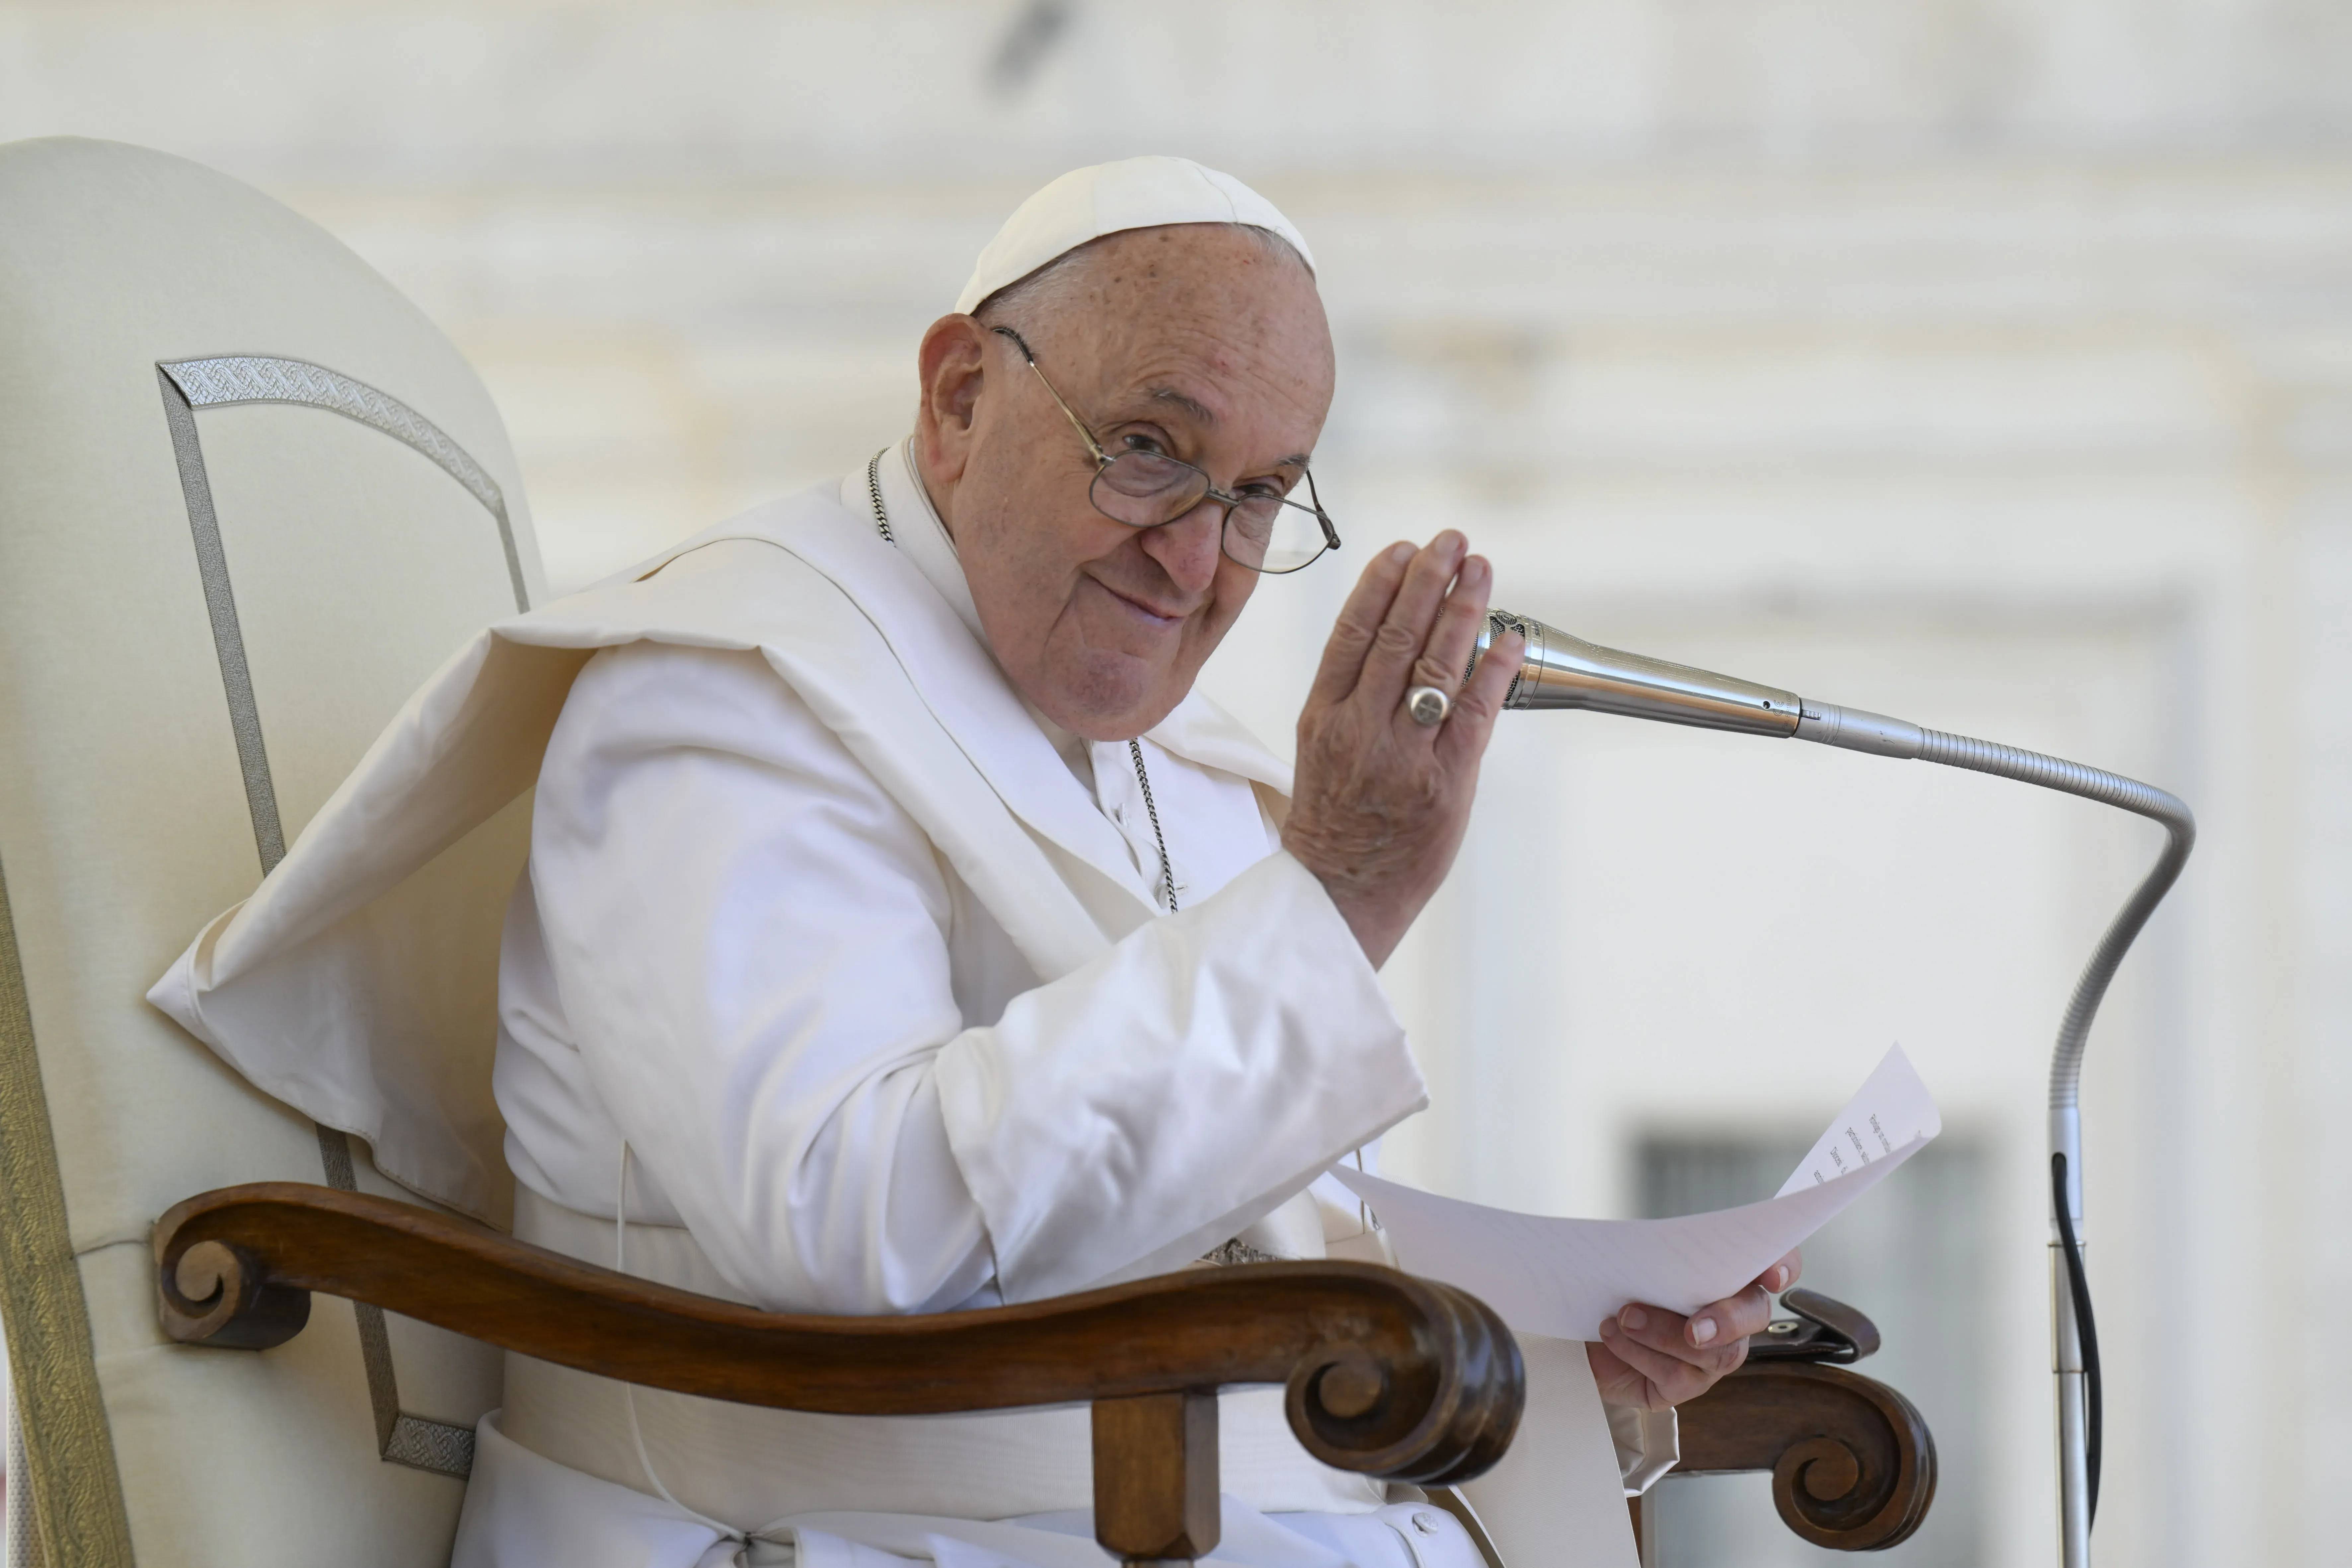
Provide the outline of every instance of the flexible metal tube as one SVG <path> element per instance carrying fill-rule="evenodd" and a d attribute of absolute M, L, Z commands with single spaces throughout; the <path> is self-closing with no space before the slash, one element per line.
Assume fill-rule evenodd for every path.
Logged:
<path fill-rule="evenodd" d="M 1796 738 L 1888 756 L 1923 760 L 2045 787 L 2136 813 L 2163 826 L 2168 838 L 2155 863 L 2110 924 L 2075 983 L 2054 1044 L 2049 1079 L 2049 1135 L 2054 1176 L 2052 1205 L 2053 1348 L 2059 1406 L 2061 1546 L 2064 1568 L 2088 1568 L 2103 1447 L 2101 1382 L 2094 1320 L 2083 1259 L 2084 1224 L 2080 1102 L 2081 1067 L 2093 1022 L 2123 958 L 2185 866 L 2195 841 L 2195 819 L 2185 803 L 2165 790 L 2101 769 L 2000 743 L 1927 729 L 1880 715 L 1806 701 Z"/>
<path fill-rule="evenodd" d="M 2057 1037 L 2050 1077 L 2050 1106 L 2055 1111 L 2078 1106 L 2081 1066 L 2091 1026 L 2112 980 L 2134 941 L 2180 873 L 2193 847 L 2197 828 L 2187 804 L 2167 791 L 2097 768 L 2002 744 L 1931 730 L 1922 730 L 1921 759 L 2039 785 L 2136 813 L 2164 826 L 2168 837 L 2158 858 L 2106 931 L 2076 982 Z M 2079 1162 L 2069 1152 L 2078 1174 L 2070 1178 L 2076 1214 L 2080 1212 Z"/>

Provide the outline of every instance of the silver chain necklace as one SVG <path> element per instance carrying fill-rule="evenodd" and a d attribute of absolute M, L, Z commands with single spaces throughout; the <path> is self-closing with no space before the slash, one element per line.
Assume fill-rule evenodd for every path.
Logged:
<path fill-rule="evenodd" d="M 1171 914 L 1178 911 L 1177 889 L 1139 740 L 1131 738 L 1129 743 L 1133 763 L 1158 849 L 1167 905 Z"/>
<path fill-rule="evenodd" d="M 1134 768 L 1153 834 L 1160 866 L 1160 882 L 1170 913 L 1179 910 L 1178 891 L 1139 739 L 1131 739 L 1129 743 Z M 869 496 L 878 532 L 885 543 L 896 544 L 879 485 L 879 464 L 887 450 L 887 447 L 870 458 L 866 474 Z"/>

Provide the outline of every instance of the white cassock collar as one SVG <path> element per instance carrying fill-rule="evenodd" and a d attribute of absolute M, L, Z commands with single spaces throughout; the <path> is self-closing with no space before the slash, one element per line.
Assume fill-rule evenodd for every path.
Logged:
<path fill-rule="evenodd" d="M 894 542 L 985 647 L 990 647 L 954 543 L 912 466 L 912 435 L 883 452 L 876 469 Z"/>
<path fill-rule="evenodd" d="M 882 452 L 874 467 L 894 544 L 971 631 L 974 639 L 992 655 L 992 645 L 986 635 L 956 546 L 913 464 L 910 436 Z M 1091 795 L 1095 789 L 1094 765 L 1087 742 L 1056 724 L 1023 697 L 1022 704 L 1076 779 Z M 865 493 L 866 472 L 853 472 L 845 485 L 844 503 L 856 514 L 870 510 L 870 496 Z"/>

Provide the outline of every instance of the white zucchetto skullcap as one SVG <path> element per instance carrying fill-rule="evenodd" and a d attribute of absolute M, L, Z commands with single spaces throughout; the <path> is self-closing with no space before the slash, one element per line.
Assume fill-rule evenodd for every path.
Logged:
<path fill-rule="evenodd" d="M 1313 271 L 1313 258 L 1301 234 L 1271 203 L 1238 180 L 1183 158 L 1144 156 L 1076 169 L 1058 177 L 1024 201 L 980 254 L 974 270 L 955 303 L 956 312 L 969 313 L 992 294 L 1090 240 L 1130 229 L 1196 223 L 1241 224 L 1267 229 L 1292 245 Z"/>

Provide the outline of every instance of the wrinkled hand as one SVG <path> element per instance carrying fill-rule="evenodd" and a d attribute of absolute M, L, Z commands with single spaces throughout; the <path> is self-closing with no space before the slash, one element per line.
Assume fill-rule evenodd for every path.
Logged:
<path fill-rule="evenodd" d="M 1770 1318 L 1769 1292 L 1782 1290 L 1798 1279 L 1801 1267 L 1801 1253 L 1793 1251 L 1737 1295 L 1703 1308 L 1686 1318 L 1654 1306 L 1630 1305 L 1600 1326 L 1601 1342 L 1587 1343 L 1588 1359 L 1604 1403 L 1662 1411 L 1698 1396 L 1746 1361 L 1748 1336 L 1761 1331 Z"/>
<path fill-rule="evenodd" d="M 1450 868 L 1462 839 L 1494 719 L 1518 663 L 1522 640 L 1513 632 L 1485 658 L 1466 689 L 1460 680 L 1485 621 L 1493 571 L 1485 558 L 1468 554 L 1464 535 L 1448 529 L 1418 552 L 1402 542 L 1384 552 L 1367 568 L 1339 617 L 1300 718 L 1294 802 L 1283 832 L 1284 847 L 1321 880 L 1375 968 L 1383 963 Z M 1440 725 L 1419 725 L 1402 707 L 1408 689 L 1433 685 L 1454 699 L 1450 714 Z"/>

